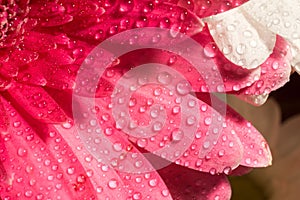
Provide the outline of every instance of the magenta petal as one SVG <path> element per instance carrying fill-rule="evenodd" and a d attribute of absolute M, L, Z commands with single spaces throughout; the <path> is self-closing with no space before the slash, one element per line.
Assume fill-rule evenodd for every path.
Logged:
<path fill-rule="evenodd" d="M 134 28 L 153 27 L 169 28 L 174 31 L 179 31 L 191 35 L 201 31 L 203 24 L 194 14 L 183 8 L 176 6 L 178 5 L 167 4 L 157 1 L 139 1 L 135 0 L 128 2 L 116 2 L 114 5 L 100 6 L 96 2 L 97 9 L 91 10 L 88 17 L 84 17 L 84 19 L 80 16 L 80 12 L 76 11 L 72 22 L 63 26 L 63 30 L 69 33 L 73 36 L 78 37 L 87 42 L 97 42 L 102 41 L 107 38 L 120 32 Z M 94 15 L 97 17 L 89 17 Z"/>
<path fill-rule="evenodd" d="M 211 175 L 207 173 L 198 172 L 190 169 L 186 168 L 173 164 L 172 164 L 158 171 L 160 175 L 161 175 L 168 187 L 174 200 L 189 200 L 191 199 L 196 200 L 229 200 L 231 196 L 231 190 L 229 182 L 225 175 Z"/>
<path fill-rule="evenodd" d="M 286 40 L 279 36 L 277 36 L 276 43 L 273 52 L 270 56 L 261 66 L 261 74 L 259 79 L 253 84 L 249 87 L 246 88 L 239 93 L 247 95 L 253 95 L 268 94 L 273 91 L 281 87 L 288 82 L 292 70 L 290 62 L 291 60 L 291 50 L 289 44 Z"/>
<path fill-rule="evenodd" d="M 14 86 L 8 89 L 9 94 L 13 97 L 22 108 L 30 114 L 33 118 L 41 120 L 42 122 L 53 123 L 61 122 L 65 122 L 68 118 L 62 109 L 52 98 L 43 88 L 36 86 L 32 86 L 14 83 Z"/>
<path fill-rule="evenodd" d="M 0 101 L 0 132 L 7 132 L 7 131 L 9 124 L 9 120 L 6 112 L 5 111 L 4 107 L 1 100 Z"/>
<path fill-rule="evenodd" d="M 187 1 L 185 0 L 167 0 L 170 2 L 175 3 L 179 6 L 186 8 L 190 10 L 194 13 L 201 18 L 204 18 L 209 16 L 218 14 L 229 10 L 239 6 L 248 1 L 249 0 L 238 0 L 218 1 L 198 0 Z"/>

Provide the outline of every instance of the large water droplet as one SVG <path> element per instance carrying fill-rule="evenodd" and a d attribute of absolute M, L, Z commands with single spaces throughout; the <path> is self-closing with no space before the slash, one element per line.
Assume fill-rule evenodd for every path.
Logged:
<path fill-rule="evenodd" d="M 176 129 L 172 132 L 171 137 L 173 142 L 174 140 L 176 142 L 182 140 L 184 136 L 184 132 L 180 129 Z"/>
<path fill-rule="evenodd" d="M 167 72 L 163 72 L 159 74 L 157 78 L 158 82 L 163 84 L 165 85 L 170 84 L 172 80 L 172 76 Z"/>
<path fill-rule="evenodd" d="M 190 83 L 188 81 L 184 80 L 180 81 L 176 86 L 176 89 L 179 94 L 182 95 L 186 95 L 191 92 L 191 88 L 192 90 Z"/>

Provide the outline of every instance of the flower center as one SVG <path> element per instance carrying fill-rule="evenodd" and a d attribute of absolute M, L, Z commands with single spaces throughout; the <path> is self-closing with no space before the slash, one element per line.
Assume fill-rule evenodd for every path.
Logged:
<path fill-rule="evenodd" d="M 8 47 L 14 45 L 16 42 L 16 36 L 22 33 L 22 26 L 26 20 L 25 16 L 27 15 L 29 9 L 26 3 L 17 3 L 13 0 L 10 1 L 6 2 L 5 2 L 1 5 L 0 6 L 0 46 L 3 47 Z"/>
<path fill-rule="evenodd" d="M 1 5 L 0 6 L 0 41 L 4 39 L 5 38 L 8 27 L 8 13 L 6 12 L 7 8 L 5 6 Z"/>

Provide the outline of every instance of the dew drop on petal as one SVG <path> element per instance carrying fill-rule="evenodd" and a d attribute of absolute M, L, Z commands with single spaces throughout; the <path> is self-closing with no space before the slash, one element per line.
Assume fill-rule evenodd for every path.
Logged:
<path fill-rule="evenodd" d="M 118 181 L 115 179 L 111 179 L 108 183 L 108 187 L 111 189 L 116 189 L 118 186 Z"/>
<path fill-rule="evenodd" d="M 154 187 L 157 185 L 157 180 L 155 179 L 151 179 L 149 182 L 149 186 Z"/>
<path fill-rule="evenodd" d="M 137 144 L 139 148 L 140 147 L 143 148 L 147 146 L 147 140 L 143 138 L 141 138 L 137 140 Z"/>
<path fill-rule="evenodd" d="M 174 140 L 176 142 L 182 140 L 184 136 L 184 132 L 180 129 L 176 129 L 172 132 L 171 137 L 173 142 Z"/>
<path fill-rule="evenodd" d="M 190 83 L 188 81 L 184 80 L 182 81 L 181 81 L 176 85 L 176 89 L 179 94 L 182 95 L 186 95 L 191 92 L 191 88 L 192 90 Z"/>
<path fill-rule="evenodd" d="M 215 44 L 208 43 L 210 44 L 205 45 L 204 50 L 204 55 L 210 58 L 212 58 L 216 56 L 216 54 L 217 48 Z"/>
<path fill-rule="evenodd" d="M 23 157 L 27 155 L 27 150 L 23 148 L 18 148 L 18 151 L 17 152 L 18 156 Z"/>
<path fill-rule="evenodd" d="M 157 78 L 158 82 L 165 85 L 170 84 L 172 80 L 172 75 L 167 72 L 163 72 L 159 74 Z"/>

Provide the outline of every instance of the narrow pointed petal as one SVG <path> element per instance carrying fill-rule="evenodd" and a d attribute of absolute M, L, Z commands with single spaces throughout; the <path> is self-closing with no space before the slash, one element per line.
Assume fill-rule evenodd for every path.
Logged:
<path fill-rule="evenodd" d="M 272 156 L 268 145 L 266 141 L 260 133 L 253 127 L 251 123 L 247 121 L 243 118 L 237 113 L 230 108 L 228 108 L 227 117 L 226 116 L 227 121 L 230 121 L 233 126 L 232 131 L 236 133 L 238 136 L 241 142 L 244 149 L 243 159 L 242 160 L 241 165 L 248 167 L 265 167 L 271 165 L 272 161 Z"/>
<path fill-rule="evenodd" d="M 188 1 L 184 0 L 168 0 L 168 2 L 177 3 L 178 6 L 184 7 L 190 10 L 195 13 L 198 17 L 203 18 L 227 11 L 243 4 L 249 0 L 237 0 L 221 1 L 217 1 L 197 0 Z"/>
<path fill-rule="evenodd" d="M 8 102 L 2 98 L 1 100 L 9 117 L 10 126 L 9 127 L 9 132 L 1 133 L 1 155 L 1 198 L 5 199 L 26 198 L 32 198 L 36 199 L 47 198 L 76 199 L 83 199 L 86 193 L 93 197 L 93 192 L 87 184 L 85 184 L 87 193 L 75 191 L 68 176 L 68 172 L 63 170 L 64 169 L 59 160 L 55 159 L 50 151 L 45 144 L 26 122 Z"/>
<path fill-rule="evenodd" d="M 202 30 L 203 24 L 193 13 L 177 5 L 167 4 L 163 2 L 151 1 L 139 1 L 136 0 L 128 2 L 117 2 L 105 5 L 96 5 L 100 3 L 94 3 L 97 7 L 89 12 L 89 16 L 97 15 L 97 11 L 101 15 L 93 18 L 87 16 L 83 21 L 80 12 L 74 12 L 74 18 L 72 22 L 63 26 L 63 30 L 72 36 L 81 39 L 90 43 L 98 44 L 99 42 L 104 40 L 109 37 L 121 32 L 132 28 L 155 27 L 166 28 L 171 29 L 171 33 L 179 31 L 191 35 L 192 35 Z M 164 16 L 160 14 L 164 12 Z"/>
<path fill-rule="evenodd" d="M 252 123 L 264 136 L 267 140 L 271 148 L 276 148 L 275 144 L 277 143 L 278 139 L 278 135 L 281 123 L 281 113 L 279 104 L 276 102 L 274 98 L 269 98 L 267 102 L 263 105 L 258 107 L 251 105 L 239 99 L 234 96 L 228 95 L 227 98 L 227 103 L 246 119 Z"/>
<path fill-rule="evenodd" d="M 78 102 L 80 106 L 76 108 L 79 113 L 75 114 L 78 125 L 79 126 L 75 133 L 77 135 L 78 141 L 71 139 L 74 137 L 65 136 L 71 144 L 80 142 L 84 144 L 84 149 L 88 150 L 93 157 L 95 159 L 102 163 L 106 164 L 109 168 L 117 173 L 119 177 L 118 181 L 114 182 L 115 184 L 109 183 L 108 185 L 114 187 L 110 189 L 120 188 L 128 192 L 128 198 L 142 198 L 164 199 L 168 200 L 172 197 L 162 194 L 162 190 L 167 190 L 167 188 L 155 169 L 148 161 L 141 152 L 136 149 L 119 130 L 113 128 L 111 123 L 112 119 L 112 116 L 108 115 L 106 106 L 97 105 L 96 108 L 91 106 L 87 98 L 86 103 L 82 97 L 76 97 L 82 101 Z M 97 126 L 98 122 L 101 126 Z M 97 113 L 99 116 L 94 115 Z"/>
<path fill-rule="evenodd" d="M 50 123 L 65 122 L 68 118 L 62 109 L 52 98 L 43 88 L 36 86 L 32 86 L 21 84 L 15 83 L 12 87 L 8 89 L 9 94 L 15 99 L 19 105 L 33 117 L 44 122 Z"/>
<path fill-rule="evenodd" d="M 197 200 L 217 200 L 215 199 L 229 200 L 231 196 L 231 190 L 229 182 L 225 175 L 216 175 L 214 176 L 207 173 L 198 172 L 175 164 L 170 164 L 170 165 L 158 171 L 166 183 L 172 195 L 173 199 L 184 200 L 194 199 Z"/>
<path fill-rule="evenodd" d="M 0 101 L 0 133 L 6 132 L 8 128 L 9 124 L 9 120 L 6 112 L 5 111 L 4 107 L 1 100 Z"/>
<path fill-rule="evenodd" d="M 208 25 L 211 34 L 219 49 L 222 51 L 226 58 L 235 64 L 247 69 L 251 69 L 256 68 L 261 64 L 266 61 L 269 56 L 272 52 L 275 45 L 276 35 L 270 31 L 266 30 L 264 26 L 261 25 L 254 20 L 241 9 L 237 8 L 215 16 L 205 19 Z"/>
<path fill-rule="evenodd" d="M 226 113 L 226 123 L 228 127 L 232 134 L 236 134 L 242 144 L 243 152 L 242 160 L 240 165 L 248 167 L 265 167 L 271 165 L 272 160 L 272 156 L 268 144 L 264 138 L 250 122 L 245 119 L 239 114 L 234 110 L 231 107 L 227 106 Z M 202 98 L 206 102 L 210 102 L 209 97 L 202 94 L 197 94 L 198 97 Z M 220 100 L 219 100 L 219 104 L 226 104 Z M 216 98 L 215 100 L 217 103 L 218 101 Z"/>
<path fill-rule="evenodd" d="M 102 105 L 103 112 L 99 114 L 99 119 L 102 119 L 104 124 L 109 125 L 102 128 L 110 133 L 115 129 L 123 132 L 118 133 L 127 137 L 139 147 L 168 160 L 187 167 L 201 171 L 209 172 L 213 174 L 226 172 L 227 173 L 239 165 L 243 154 L 241 143 L 237 135 L 233 134 L 230 129 L 219 121 L 221 117 L 215 110 L 205 103 L 190 95 L 184 99 L 180 104 L 170 102 L 176 102 L 176 98 L 168 95 L 166 88 L 156 86 L 152 87 L 143 86 L 143 90 L 135 92 L 129 99 L 125 98 L 120 93 L 120 99 L 117 95 L 111 102 L 110 98 L 97 99 L 97 106 Z M 126 109 L 129 109 L 130 115 L 126 115 Z M 123 116 L 116 113 L 116 111 L 121 112 Z M 106 108 L 107 105 L 113 109 Z"/>

